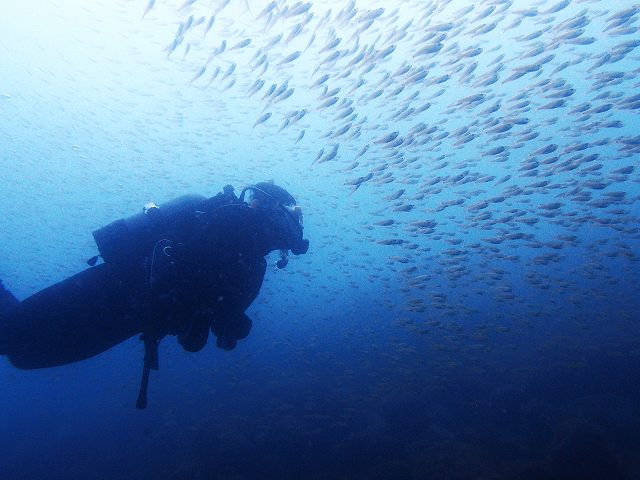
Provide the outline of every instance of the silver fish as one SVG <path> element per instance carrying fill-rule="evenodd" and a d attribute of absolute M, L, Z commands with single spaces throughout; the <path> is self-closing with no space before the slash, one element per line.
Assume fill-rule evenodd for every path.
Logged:
<path fill-rule="evenodd" d="M 272 115 L 272 113 L 270 112 L 268 112 L 264 114 L 257 119 L 253 126 L 254 128 L 258 125 L 262 124 L 268 120 Z"/>
<path fill-rule="evenodd" d="M 149 0 L 142 15 L 142 18 L 144 18 L 150 10 L 154 7 L 155 3 L 155 0 Z"/>
<path fill-rule="evenodd" d="M 288 55 L 281 60 L 278 65 L 281 65 L 289 63 L 299 58 L 302 52 L 300 51 L 296 51 Z"/>

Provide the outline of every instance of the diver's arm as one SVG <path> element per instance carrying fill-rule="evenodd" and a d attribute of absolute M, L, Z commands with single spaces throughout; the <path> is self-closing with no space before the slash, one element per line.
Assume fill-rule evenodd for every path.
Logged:
<path fill-rule="evenodd" d="M 244 312 L 253 302 L 259 293 L 266 271 L 267 263 L 264 257 L 260 257 L 260 259 L 253 263 L 250 268 L 246 283 L 246 288 L 242 294 L 239 309 Z"/>

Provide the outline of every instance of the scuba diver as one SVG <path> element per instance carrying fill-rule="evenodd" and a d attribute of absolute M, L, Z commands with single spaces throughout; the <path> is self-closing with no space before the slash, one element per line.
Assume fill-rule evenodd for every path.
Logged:
<path fill-rule="evenodd" d="M 88 260 L 89 268 L 19 302 L 0 282 L 0 355 L 6 355 L 14 366 L 21 369 L 35 369 L 67 364 L 92 357 L 138 334 L 145 345 L 143 372 L 137 408 L 145 408 L 150 369 L 158 370 L 158 348 L 160 340 L 167 335 L 175 335 L 185 351 L 196 352 L 205 347 L 210 331 L 215 335 L 218 348 L 230 350 L 251 331 L 252 320 L 244 313 L 258 295 L 266 269 L 266 255 L 275 250 L 281 251 L 276 266 L 283 269 L 288 261 L 288 251 L 298 256 L 307 252 L 309 243 L 303 236 L 302 210 L 286 190 L 270 182 L 262 182 L 246 187 L 237 198 L 231 185 L 225 186 L 222 192 L 211 198 L 194 195 L 183 196 L 159 206 L 152 203 L 145 205 L 142 213 L 117 221 L 92 232 L 100 254 Z"/>

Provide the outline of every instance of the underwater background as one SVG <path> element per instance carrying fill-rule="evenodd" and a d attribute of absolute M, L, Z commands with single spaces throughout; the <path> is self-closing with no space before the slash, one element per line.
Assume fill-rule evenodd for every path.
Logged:
<path fill-rule="evenodd" d="M 209 345 L 198 354 L 185 353 L 171 336 L 160 345 L 160 370 L 152 373 L 147 410 L 134 409 L 144 348 L 133 338 L 96 358 L 63 367 L 20 372 L 3 357 L 0 363 L 0 478 L 8 479 L 640 479 L 640 207 L 640 119 L 640 5 L 629 0 L 298 1 L 213 0 L 3 1 L 0 25 L 0 277 L 20 300 L 87 267 L 85 261 L 98 252 L 90 232 L 112 221 L 139 212 L 147 201 L 161 203 L 189 192 L 213 196 L 229 183 L 237 188 L 270 178 L 293 194 L 303 209 L 309 252 L 278 271 L 271 257 L 261 293 L 247 313 L 255 320 L 252 334 L 229 353 Z"/>

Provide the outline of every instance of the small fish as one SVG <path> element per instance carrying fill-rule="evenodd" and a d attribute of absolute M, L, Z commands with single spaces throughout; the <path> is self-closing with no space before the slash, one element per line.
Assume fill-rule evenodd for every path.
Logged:
<path fill-rule="evenodd" d="M 266 49 L 268 49 L 272 47 L 281 41 L 283 35 L 281 32 L 280 34 L 274 37 L 269 41 L 267 43 L 264 47 Z"/>
<path fill-rule="evenodd" d="M 356 168 L 359 164 L 360 163 L 356 161 L 354 162 L 343 170 L 342 171 L 342 172 L 346 172 L 351 171 Z"/>
<path fill-rule="evenodd" d="M 190 81 L 190 83 L 192 83 L 199 78 L 205 73 L 206 69 L 206 65 L 201 67 L 196 71 L 196 72 Z"/>
<path fill-rule="evenodd" d="M 288 63 L 289 63 L 299 58 L 302 52 L 300 51 L 295 51 L 284 58 L 280 61 L 278 65 L 282 65 Z"/>
<path fill-rule="evenodd" d="M 270 96 L 275 90 L 277 86 L 274 82 L 268 89 L 262 98 L 263 100 Z"/>
<path fill-rule="evenodd" d="M 213 74 L 212 75 L 209 82 L 209 85 L 215 80 L 220 72 L 221 71 L 220 66 L 216 66 L 216 67 Z"/>
<path fill-rule="evenodd" d="M 356 188 L 360 186 L 360 185 L 373 178 L 373 173 L 371 172 L 366 175 L 362 176 L 361 176 L 355 179 L 349 180 L 344 183 L 344 185 L 355 186 Z"/>
<path fill-rule="evenodd" d="M 571 96 L 574 92 L 575 94 L 575 89 L 571 88 L 566 88 L 566 89 L 547 95 L 546 94 L 546 98 L 565 98 Z"/>
<path fill-rule="evenodd" d="M 436 53 L 440 51 L 444 46 L 442 43 L 438 42 L 437 43 L 431 44 L 424 47 L 419 50 L 413 55 L 414 57 L 424 55 Z"/>
<path fill-rule="evenodd" d="M 316 163 L 322 156 L 323 155 L 325 150 L 324 147 L 318 152 L 318 153 L 312 163 L 312 165 Z"/>
<path fill-rule="evenodd" d="M 305 52 L 312 44 L 316 37 L 316 33 L 314 32 L 311 37 L 306 46 L 304 50 Z"/>
<path fill-rule="evenodd" d="M 258 20 L 264 17 L 270 13 L 273 9 L 277 7 L 277 3 L 276 0 L 272 1 L 257 15 L 256 19 Z"/>
<path fill-rule="evenodd" d="M 420 221 L 416 221 L 409 224 L 412 226 L 415 226 L 421 228 L 434 228 L 437 226 L 437 222 L 432 220 L 424 220 Z"/>
<path fill-rule="evenodd" d="M 339 51 L 335 51 L 324 59 L 320 64 L 321 65 L 332 62 L 336 60 L 337 60 L 340 55 L 341 52 Z"/>
<path fill-rule="evenodd" d="M 276 98 L 284 92 L 288 87 L 288 80 L 285 80 L 285 81 L 281 86 L 276 89 L 272 96 L 274 98 Z"/>
<path fill-rule="evenodd" d="M 265 122 L 270 118 L 272 114 L 271 112 L 268 112 L 264 114 L 257 119 L 253 126 L 255 128 L 256 126 L 261 124 Z"/>
<path fill-rule="evenodd" d="M 356 156 L 355 159 L 362 157 L 369 149 L 370 147 L 370 145 L 368 144 L 364 146 Z"/>
<path fill-rule="evenodd" d="M 351 89 L 349 93 L 352 93 L 366 83 L 366 81 L 361 77 L 355 85 Z"/>
<path fill-rule="evenodd" d="M 540 12 L 542 14 L 547 14 L 556 13 L 562 10 L 568 6 L 571 2 L 570 0 L 563 0 L 558 3 L 554 5 L 547 10 Z"/>
<path fill-rule="evenodd" d="M 335 96 L 328 99 L 317 107 L 320 109 L 326 108 L 333 105 L 338 101 L 338 97 L 335 97 Z"/>
<path fill-rule="evenodd" d="M 263 79 L 259 79 L 254 82 L 254 83 L 249 89 L 247 93 L 248 96 L 251 96 L 256 93 L 264 86 L 265 82 Z"/>
<path fill-rule="evenodd" d="M 391 73 L 391 77 L 401 76 L 408 72 L 412 69 L 412 66 L 410 65 L 404 65 L 400 67 L 392 75 Z"/>
<path fill-rule="evenodd" d="M 324 74 L 315 81 L 310 87 L 313 88 L 320 86 L 323 84 L 330 78 L 328 74 Z"/>
<path fill-rule="evenodd" d="M 335 120 L 340 120 L 345 118 L 352 114 L 354 111 L 354 107 L 348 107 L 348 108 L 344 110 L 335 117 Z"/>
<path fill-rule="evenodd" d="M 388 95 L 384 98 L 390 98 L 398 96 L 404 89 L 406 87 L 403 85 L 401 85 L 398 87 Z"/>
<path fill-rule="evenodd" d="M 550 27 L 548 27 L 548 28 L 540 30 L 535 31 L 530 34 L 523 36 L 519 37 L 518 40 L 523 41 L 527 41 L 535 39 L 539 37 L 547 31 L 548 31 Z"/>
<path fill-rule="evenodd" d="M 244 48 L 247 46 L 251 44 L 252 40 L 251 38 L 247 38 L 239 42 L 229 49 L 231 51 Z"/>
<path fill-rule="evenodd" d="M 375 225 L 380 226 L 389 226 L 394 224 L 396 222 L 392 219 L 387 219 L 376 222 L 375 221 Z"/>
<path fill-rule="evenodd" d="M 289 18 L 297 16 L 305 13 L 310 9 L 312 5 L 311 2 L 305 3 L 296 2 L 289 10 L 286 15 L 287 18 Z"/>
<path fill-rule="evenodd" d="M 203 34 L 203 38 L 208 33 L 213 26 L 215 21 L 215 15 L 212 15 L 209 20 L 209 21 L 206 26 Z"/>
<path fill-rule="evenodd" d="M 392 201 L 397 199 L 405 193 L 405 191 L 404 189 L 400 189 L 392 194 L 384 197 L 384 200 Z"/>
<path fill-rule="evenodd" d="M 379 139 L 374 142 L 374 143 L 379 144 L 385 144 L 391 142 L 398 137 L 399 133 L 398 131 L 394 131 Z"/>
<path fill-rule="evenodd" d="M 475 35 L 483 35 L 495 29 L 497 25 L 497 22 L 492 22 L 494 23 L 487 24 L 483 26 L 478 28 L 473 32 L 471 32 Z"/>
<path fill-rule="evenodd" d="M 302 30 L 304 25 L 302 23 L 298 23 L 294 28 L 289 34 L 285 40 L 285 44 L 289 44 L 295 37 L 299 35 Z"/>
<path fill-rule="evenodd" d="M 260 66 L 264 64 L 267 60 L 267 56 L 268 55 L 264 54 L 260 56 L 260 57 L 253 66 L 251 70 L 253 71 Z"/>
<path fill-rule="evenodd" d="M 184 39 L 183 35 L 181 33 L 177 34 L 172 43 L 165 49 L 167 52 L 167 56 L 168 56 L 175 51 L 177 47 L 181 44 Z"/>
<path fill-rule="evenodd" d="M 374 9 L 376 10 L 371 10 L 363 14 L 358 20 L 359 23 L 362 23 L 371 21 L 377 18 L 384 13 L 385 9 L 381 7 L 382 8 Z"/>
<path fill-rule="evenodd" d="M 288 118 L 284 120 L 279 129 L 278 132 L 279 133 L 283 130 L 288 127 L 290 123 L 290 119 Z"/>
<path fill-rule="evenodd" d="M 288 98 L 294 93 L 295 89 L 296 88 L 292 87 L 287 90 L 282 94 L 276 97 L 274 103 L 277 103 L 287 99 Z"/>
<path fill-rule="evenodd" d="M 547 110 L 552 109 L 563 107 L 565 106 L 566 102 L 564 99 L 560 99 L 548 103 L 539 107 L 539 109 L 543 109 Z"/>
<path fill-rule="evenodd" d="M 361 52 L 349 62 L 345 67 L 346 68 L 352 67 L 358 64 L 363 59 L 365 55 L 364 52 Z"/>
<path fill-rule="evenodd" d="M 495 5 L 489 5 L 485 10 L 481 12 L 475 17 L 473 21 L 477 21 L 485 18 L 495 11 L 496 7 Z"/>
<path fill-rule="evenodd" d="M 234 71 L 236 67 L 236 63 L 232 62 L 231 64 L 225 72 L 223 76 L 221 77 L 221 81 L 222 81 L 229 77 Z"/>
<path fill-rule="evenodd" d="M 377 56 L 382 59 L 393 53 L 396 49 L 396 46 L 394 45 L 390 45 L 390 46 L 380 52 L 379 52 Z"/>
<path fill-rule="evenodd" d="M 142 16 L 143 19 L 149 11 L 153 8 L 155 4 L 155 0 L 149 0 L 149 1 L 146 7 Z"/>
<path fill-rule="evenodd" d="M 190 15 L 184 25 L 184 27 L 183 31 L 185 32 L 190 28 L 192 27 L 194 20 L 194 14 Z"/>
<path fill-rule="evenodd" d="M 369 101 L 374 99 L 382 95 L 383 91 L 384 90 L 379 89 L 369 95 L 367 99 Z"/>
<path fill-rule="evenodd" d="M 230 2 L 230 0 L 223 0 L 220 5 L 216 10 L 216 14 L 223 10 Z"/>
<path fill-rule="evenodd" d="M 330 42 L 318 52 L 320 53 L 324 53 L 325 51 L 329 51 L 336 47 L 341 41 L 342 40 L 339 36 Z"/>
<path fill-rule="evenodd" d="M 337 148 L 335 148 L 330 152 L 323 158 L 317 163 L 323 163 L 332 160 L 336 157 L 337 153 Z"/>
<path fill-rule="evenodd" d="M 300 109 L 295 116 L 294 121 L 298 121 L 302 119 L 308 112 L 307 109 Z"/>
<path fill-rule="evenodd" d="M 558 149 L 558 145 L 557 144 L 549 144 L 531 153 L 532 156 L 539 155 L 545 155 L 553 152 Z"/>
<path fill-rule="evenodd" d="M 483 153 L 482 156 L 491 156 L 498 155 L 506 151 L 506 147 L 502 146 L 497 146 Z"/>
<path fill-rule="evenodd" d="M 178 9 L 178 10 L 182 10 L 190 6 L 198 0 L 186 0 Z"/>
<path fill-rule="evenodd" d="M 378 240 L 377 243 L 383 245 L 401 245 L 405 241 L 401 239 L 393 238 L 395 239 L 388 239 Z"/>
<path fill-rule="evenodd" d="M 295 143 L 298 143 L 303 138 L 305 134 L 305 130 L 303 129 L 299 134 L 296 140 L 295 139 Z"/>
<path fill-rule="evenodd" d="M 268 59 L 264 62 L 262 71 L 259 74 L 260 76 L 265 74 L 270 64 Z"/>
<path fill-rule="evenodd" d="M 423 71 L 419 71 L 403 81 L 404 85 L 413 85 L 421 82 L 427 77 L 428 73 L 428 71 L 424 70 Z M 447 74 L 445 79 L 445 81 L 449 77 Z M 436 83 L 441 83 L 439 82 L 431 82 L 431 84 Z"/>
<path fill-rule="evenodd" d="M 332 138 L 336 138 L 342 135 L 348 131 L 351 128 L 352 124 L 350 123 L 348 123 L 337 130 L 333 133 Z"/>

